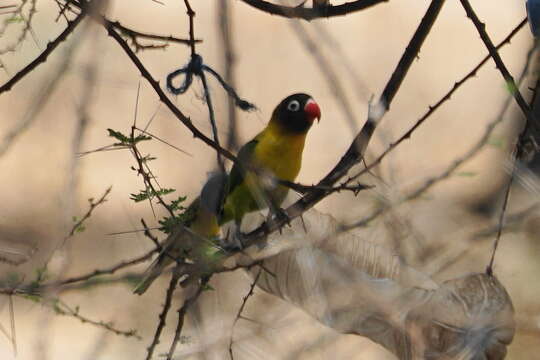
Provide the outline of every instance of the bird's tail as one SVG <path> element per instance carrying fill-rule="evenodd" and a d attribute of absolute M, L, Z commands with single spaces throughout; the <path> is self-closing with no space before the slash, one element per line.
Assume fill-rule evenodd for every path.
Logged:
<path fill-rule="evenodd" d="M 168 256 L 164 256 L 164 254 L 160 254 L 160 255 L 149 267 L 145 272 L 144 276 L 140 283 L 136 286 L 133 292 L 138 295 L 142 295 L 149 288 L 156 278 L 158 278 L 163 271 L 173 260 Z"/>

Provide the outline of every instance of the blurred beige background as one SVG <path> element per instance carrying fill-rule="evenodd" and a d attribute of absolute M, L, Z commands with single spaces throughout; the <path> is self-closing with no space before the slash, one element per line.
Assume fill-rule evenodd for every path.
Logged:
<path fill-rule="evenodd" d="M 177 188 L 177 194 L 195 195 L 215 164 L 215 154 L 186 130 L 159 101 L 152 90 L 117 44 L 99 27 L 84 23 L 47 61 L 0 98 L 0 138 L 28 116 L 36 118 L 0 158 L 2 185 L 0 221 L 0 246 L 24 248 L 38 247 L 31 261 L 17 267 L 1 264 L 2 275 L 18 271 L 29 280 L 70 230 L 73 216 L 80 216 L 87 210 L 87 198 L 98 198 L 110 185 L 113 189 L 106 203 L 96 209 L 83 232 L 70 239 L 67 246 L 53 255 L 51 270 L 67 267 L 66 276 L 89 272 L 144 253 L 153 245 L 139 233 L 112 236 L 107 234 L 140 228 L 140 217 L 154 227 L 157 223 L 147 202 L 135 204 L 128 197 L 143 188 L 142 181 L 130 168 L 135 162 L 127 151 L 99 152 L 73 160 L 73 137 L 81 106 L 85 107 L 89 122 L 80 147 L 84 152 L 114 143 L 105 130 L 111 128 L 128 133 L 134 118 L 137 89 L 140 82 L 137 124 L 145 124 L 156 114 L 148 130 L 192 155 L 187 155 L 156 141 L 142 144 L 140 149 L 158 158 L 151 166 L 162 186 Z M 289 93 L 301 91 L 312 94 L 322 109 L 322 121 L 309 132 L 299 183 L 313 183 L 326 174 L 349 145 L 354 133 L 317 63 L 298 38 L 289 20 L 260 12 L 239 1 L 230 1 L 233 28 L 238 93 L 258 106 L 257 112 L 238 113 L 239 141 L 243 144 L 264 127 L 274 106 Z M 496 218 L 471 212 L 471 208 L 496 196 L 506 178 L 504 164 L 520 116 L 512 104 L 503 124 L 496 129 L 491 141 L 503 146 L 488 146 L 458 171 L 416 200 L 400 206 L 358 232 L 367 239 L 415 249 L 441 244 L 460 255 L 456 263 L 433 276 L 440 281 L 469 272 L 485 270 L 493 237 L 471 244 L 471 236 L 481 229 L 496 225 Z M 397 199 L 446 169 L 481 137 L 488 123 L 497 117 L 509 92 L 491 61 L 406 142 L 384 160 L 376 172 L 387 185 L 366 176 L 365 181 L 379 184 L 375 189 L 355 197 L 348 193 L 333 195 L 316 206 L 346 223 L 368 216 L 380 198 Z M 143 341 L 117 336 L 68 317 L 55 316 L 49 308 L 23 299 L 14 299 L 18 359 L 142 359 L 153 334 L 168 280 L 164 278 L 140 298 L 125 284 L 64 293 L 62 299 L 90 319 L 112 321 L 120 329 L 137 329 Z M 430 2 L 418 1 L 391 1 L 349 16 L 301 23 L 339 76 L 355 115 L 354 130 L 364 124 L 369 98 L 379 95 Z M 459 79 L 475 66 L 487 53 L 474 28 L 457 1 L 448 1 L 369 148 L 369 157 L 377 155 L 405 131 Z M 235 330 L 235 359 L 393 359 L 392 355 L 364 338 L 337 334 L 286 303 L 256 290 L 246 309 L 246 316 L 257 322 L 240 321 Z M 538 275 L 540 248 L 532 214 L 526 223 L 529 237 L 519 228 L 503 235 L 494 271 L 512 295 L 521 329 L 510 348 L 509 359 L 533 359 L 540 349 L 540 315 Z M 179 346 L 178 354 L 209 359 L 225 359 L 231 321 L 251 281 L 239 271 L 214 278 L 214 291 L 206 293 L 186 332 L 188 344 Z M 187 37 L 188 23 L 182 1 L 111 1 L 106 16 L 138 31 Z M 52 1 L 38 1 L 31 34 L 12 52 L 0 54 L 5 71 L 0 72 L 1 84 L 31 60 L 64 28 L 65 20 L 54 21 L 59 7 Z M 196 37 L 204 40 L 196 48 L 206 62 L 220 72 L 224 69 L 216 1 L 194 1 Z M 493 2 L 471 1 L 496 44 L 525 17 L 524 1 Z M 140 52 L 140 59 L 163 85 L 167 74 L 188 62 L 189 48 L 173 44 L 166 49 Z M 202 89 L 197 80 L 187 94 L 173 99 L 201 130 L 210 135 L 205 104 L 201 101 Z M 533 39 L 525 27 L 501 53 L 511 72 L 517 77 Z M 216 81 L 210 80 L 222 139 L 227 135 L 226 96 Z M 538 200 L 534 188 L 515 187 L 508 211 L 518 211 Z M 22 30 L 22 24 L 11 24 L 0 38 L 0 50 L 14 43 Z M 175 311 L 171 315 L 158 352 L 167 351 L 175 323 Z M 0 335 L 0 358 L 15 359 L 10 341 Z M 0 325 L 10 328 L 7 297 L 0 298 Z M 52 92 L 46 86 L 62 74 Z M 48 101 L 34 114 L 40 97 Z M 421 271 L 436 272 L 428 263 Z M 77 187 L 70 186 L 75 175 Z M 65 65 L 69 53 L 74 57 Z"/>

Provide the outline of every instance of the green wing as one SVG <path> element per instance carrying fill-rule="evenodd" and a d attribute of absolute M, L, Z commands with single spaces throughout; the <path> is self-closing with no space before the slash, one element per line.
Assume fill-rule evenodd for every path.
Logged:
<path fill-rule="evenodd" d="M 254 152 L 254 150 L 258 143 L 258 139 L 253 139 L 244 145 L 240 150 L 237 156 L 237 158 L 240 164 L 236 163 L 233 166 L 230 173 L 229 178 L 228 194 L 233 193 L 234 189 L 242 183 L 244 179 L 245 170 L 242 165 L 249 163 Z"/>

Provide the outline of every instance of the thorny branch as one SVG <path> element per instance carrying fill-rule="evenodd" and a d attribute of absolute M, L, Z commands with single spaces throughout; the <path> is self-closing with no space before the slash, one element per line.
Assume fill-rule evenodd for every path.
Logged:
<path fill-rule="evenodd" d="M 52 307 L 56 314 L 65 316 L 69 316 L 79 320 L 83 323 L 86 323 L 102 328 L 115 334 L 127 337 L 133 337 L 139 340 L 143 339 L 138 335 L 136 330 L 120 330 L 114 327 L 113 323 L 110 322 L 98 321 L 90 319 L 80 314 L 78 306 L 74 309 L 73 309 L 59 299 L 46 300 L 46 302 L 51 302 L 48 306 Z"/>
<path fill-rule="evenodd" d="M 184 39 L 175 37 L 171 35 L 170 36 L 166 36 L 155 34 L 151 34 L 139 32 L 124 26 L 117 21 L 111 23 L 111 25 L 117 29 L 123 34 L 129 37 L 132 41 L 132 43 L 136 50 L 139 49 L 143 49 L 147 48 L 153 45 L 141 45 L 137 39 L 140 38 L 162 41 L 168 43 L 177 43 L 186 45 L 190 45 L 193 43 L 191 42 L 198 43 L 203 41 L 199 39 Z"/>
<path fill-rule="evenodd" d="M 159 344 L 159 340 L 162 332 L 166 324 L 166 318 L 171 306 L 172 298 L 173 293 L 177 286 L 179 278 L 178 273 L 179 272 L 173 271 L 171 279 L 168 287 L 166 292 L 165 301 L 162 312 L 159 315 L 159 321 L 151 344 L 147 349 L 147 353 L 146 360 L 150 360 L 152 357 L 155 350 L 155 347 Z"/>
<path fill-rule="evenodd" d="M 479 34 L 495 63 L 497 68 L 501 73 L 516 102 L 525 116 L 526 118 L 526 123 L 524 128 L 527 130 L 534 129 L 536 133 L 540 132 L 540 124 L 536 120 L 535 116 L 530 107 L 525 100 L 518 89 L 514 80 L 501 58 L 497 50 L 485 29 L 485 24 L 480 21 L 473 9 L 468 0 L 460 0 L 466 12 L 467 16 L 471 19 Z"/>
<path fill-rule="evenodd" d="M 87 14 L 88 8 L 79 6 L 81 11 L 72 21 L 68 20 L 66 28 L 54 40 L 50 41 L 43 52 L 30 63 L 14 75 L 13 77 L 0 87 L 0 94 L 9 90 L 19 81 L 38 66 L 46 61 L 48 57 L 75 29 L 81 21 Z M 143 38 L 168 42 L 173 42 L 189 45 L 193 42 L 191 40 L 182 39 L 171 36 L 165 36 L 154 34 L 148 34 L 139 32 L 122 25 L 117 21 L 114 22 L 109 20 L 102 16 L 99 20 L 105 24 L 120 31 L 123 34 L 131 38 L 136 48 L 140 47 L 135 39 L 139 38 Z M 198 39 L 194 39 L 194 42 L 202 42 Z"/>
<path fill-rule="evenodd" d="M 249 298 L 253 295 L 254 289 L 263 270 L 261 267 L 253 280 L 250 286 L 248 293 L 243 297 L 241 305 L 234 320 L 231 328 L 231 332 L 228 350 L 229 350 L 230 359 L 233 360 L 234 358 L 232 350 L 234 331 L 236 324 L 240 318 Z"/>
<path fill-rule="evenodd" d="M 263 0 L 241 0 L 245 3 L 257 9 L 273 15 L 282 16 L 288 18 L 296 18 L 303 19 L 308 21 L 319 18 L 326 18 L 338 16 L 343 16 L 358 11 L 364 10 L 380 3 L 389 1 L 387 0 L 358 0 L 338 5 L 328 5 L 321 9 L 315 8 L 308 8 L 301 6 L 292 7 L 292 6 L 277 5 Z"/>
<path fill-rule="evenodd" d="M 82 282 L 101 275 L 107 275 L 112 274 L 122 269 L 141 263 L 150 259 L 157 250 L 153 249 L 140 256 L 124 261 L 122 261 L 110 267 L 101 269 L 97 269 L 89 273 L 51 283 L 45 283 L 37 289 L 38 293 L 46 290 L 49 288 L 56 288 L 75 283 Z M 10 289 L 14 294 L 29 292 L 22 287 L 21 289 Z M 0 293 L 6 293 L 8 289 L 0 289 Z M 35 294 L 34 290 L 30 289 L 30 294 Z"/>
<path fill-rule="evenodd" d="M 110 193 L 113 187 L 109 187 L 100 198 L 96 201 L 92 198 L 88 199 L 89 204 L 89 208 L 87 212 L 74 224 L 68 235 L 64 239 L 64 243 L 77 232 L 82 231 L 83 227 L 82 227 L 88 218 L 90 218 L 95 208 L 107 201 L 107 197 Z"/>
<path fill-rule="evenodd" d="M 513 78 L 502 60 L 485 29 L 485 24 L 481 22 L 470 4 L 468 0 L 460 0 L 463 7 L 467 15 L 471 19 L 479 34 L 495 63 L 497 68 L 500 72 L 509 87 L 512 94 L 516 102 L 525 116 L 526 120 L 517 142 L 513 151 L 513 165 L 509 181 L 506 190 L 499 220 L 499 229 L 493 247 L 493 251 L 488 265 L 486 271 L 487 275 L 493 275 L 493 264 L 495 255 L 501 235 L 505 212 L 508 202 L 511 184 L 514 177 L 516 159 L 520 159 L 525 146 L 525 137 L 532 129 L 538 135 L 540 124 L 537 120 L 534 113 L 524 99 L 515 83 Z"/>
<path fill-rule="evenodd" d="M 68 22 L 67 26 L 61 34 L 55 39 L 48 44 L 46 48 L 39 56 L 26 66 L 14 75 L 13 77 L 0 87 L 0 95 L 4 92 L 8 91 L 19 81 L 32 71 L 39 65 L 45 62 L 50 54 L 56 49 L 58 45 L 66 39 L 68 35 L 72 33 L 77 26 L 85 16 L 85 12 L 83 11 L 72 21 Z"/>
<path fill-rule="evenodd" d="M 351 224 L 341 226 L 338 232 L 345 232 L 356 228 L 365 226 L 379 216 L 383 214 L 393 206 L 412 200 L 417 199 L 434 185 L 449 177 L 464 163 L 475 156 L 488 142 L 495 128 L 504 120 L 504 116 L 510 104 L 511 96 L 503 105 L 501 110 L 497 117 L 487 125 L 482 135 L 474 145 L 466 152 L 461 156 L 452 162 L 445 170 L 438 174 L 425 180 L 421 185 L 398 201 L 391 204 L 384 204 L 371 214 Z M 530 64 L 534 47 L 529 53 L 525 64 L 518 80 L 519 87 L 526 77 Z M 511 34 L 514 34 L 518 28 L 515 28 Z M 510 39 L 509 35 L 505 40 Z"/>
<path fill-rule="evenodd" d="M 176 347 L 181 338 L 181 334 L 183 327 L 186 314 L 189 308 L 198 298 L 202 292 L 206 287 L 211 277 L 203 277 L 198 285 L 196 292 L 190 297 L 184 300 L 183 305 L 177 310 L 178 316 L 178 320 L 174 338 L 167 355 L 167 360 L 172 360 Z"/>
<path fill-rule="evenodd" d="M 30 32 L 33 37 L 34 35 L 31 25 L 34 16 L 37 12 L 36 6 L 37 4 L 37 0 L 23 0 L 20 6 L 15 10 L 11 12 L 13 13 L 12 18 L 20 17 L 24 21 L 25 25 L 17 39 L 11 44 L 1 49 L 0 50 L 0 54 L 2 54 L 15 51 L 18 45 L 22 43 Z M 30 8 L 28 12 L 28 19 L 23 14 L 23 6 L 30 1 Z M 4 22 L 4 27 L 0 31 L 0 38 L 6 29 L 8 22 Z"/>
<path fill-rule="evenodd" d="M 387 149 L 364 169 L 363 169 L 357 174 L 347 179 L 344 183 L 348 183 L 363 175 L 379 164 L 384 158 L 400 144 L 404 141 L 409 139 L 416 130 L 418 128 L 446 102 L 451 99 L 452 95 L 466 82 L 470 79 L 475 77 L 480 68 L 484 66 L 491 56 L 487 55 L 468 73 L 458 81 L 454 83 L 453 87 L 434 105 L 429 107 L 428 111 L 406 132 L 397 140 L 389 145 Z M 496 49 L 499 49 L 510 43 L 511 39 L 527 24 L 527 19 L 525 18 L 497 45 Z"/>

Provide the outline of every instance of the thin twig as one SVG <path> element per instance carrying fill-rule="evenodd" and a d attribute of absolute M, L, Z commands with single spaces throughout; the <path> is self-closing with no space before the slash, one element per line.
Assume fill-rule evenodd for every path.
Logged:
<path fill-rule="evenodd" d="M 146 130 L 135 127 L 135 129 L 146 135 L 147 135 L 165 144 L 182 153 L 191 157 L 194 155 L 170 143 L 151 133 L 150 133 Z"/>
<path fill-rule="evenodd" d="M 173 270 L 171 279 L 168 287 L 166 293 L 165 301 L 162 312 L 159 315 L 159 320 L 158 325 L 151 344 L 147 349 L 147 353 L 146 360 L 151 360 L 153 354 L 161 336 L 161 334 L 166 324 L 166 318 L 171 306 L 172 298 L 173 293 L 177 286 L 179 278 L 179 273 Z"/>
<path fill-rule="evenodd" d="M 15 314 L 13 302 L 13 296 L 9 295 L 11 296 L 8 296 L 9 306 L 10 319 L 11 331 L 11 339 L 13 347 L 14 355 L 16 358 L 18 353 L 17 348 L 16 332 L 15 321 Z"/>
<path fill-rule="evenodd" d="M 193 55 L 197 52 L 195 50 L 194 21 L 195 13 L 191 7 L 191 6 L 188 0 L 184 0 L 184 2 L 189 20 L 189 36 L 191 41 L 190 44 L 191 51 L 191 55 Z"/>
<path fill-rule="evenodd" d="M 127 337 L 133 337 L 139 340 L 143 339 L 137 334 L 137 331 L 133 329 L 129 330 L 122 330 L 116 329 L 112 323 L 110 322 L 99 321 L 93 320 L 81 315 L 79 312 L 79 308 L 77 307 L 73 309 L 59 299 L 53 299 L 51 300 L 47 300 L 46 304 L 53 308 L 53 309 L 57 315 L 69 316 L 73 317 L 77 319 L 83 323 L 86 323 L 102 328 L 115 334 Z"/>
<path fill-rule="evenodd" d="M 240 318 L 249 298 L 253 295 L 255 287 L 261 274 L 263 269 L 261 268 L 260 268 L 251 285 L 250 286 L 248 293 L 244 296 L 240 307 L 234 320 L 231 329 L 231 334 L 229 343 L 229 347 L 228 347 L 231 360 L 235 359 L 234 358 L 232 350 L 234 330 L 235 326 L 237 322 Z"/>
<path fill-rule="evenodd" d="M 86 220 L 90 218 L 94 210 L 100 205 L 107 201 L 107 197 L 110 193 L 112 189 L 111 185 L 98 200 L 94 202 L 93 198 L 88 199 L 89 204 L 89 208 L 85 214 L 74 224 L 72 228 L 68 234 L 64 239 L 64 243 L 68 239 L 74 236 L 75 232 L 81 231 L 82 227 Z"/>
<path fill-rule="evenodd" d="M 231 2 L 228 0 L 219 0 L 219 33 L 222 39 L 223 53 L 223 60 L 225 69 L 224 76 L 224 81 L 233 88 L 236 88 L 235 69 L 236 62 L 233 43 L 232 20 L 232 13 L 230 10 Z M 228 133 L 226 143 L 226 148 L 235 150 L 238 148 L 237 131 L 237 112 L 235 100 L 229 96 L 227 97 L 228 119 Z"/>
<path fill-rule="evenodd" d="M 0 50 L 0 55 L 9 52 L 14 52 L 19 45 L 23 43 L 29 33 L 33 36 L 35 42 L 35 35 L 32 29 L 31 24 L 34 17 L 37 12 L 37 0 L 30 0 L 30 8 L 28 11 L 28 18 L 27 20 L 23 14 L 23 6 L 29 1 L 27 0 L 26 1 L 22 1 L 21 5 L 13 12 L 12 19 L 18 17 L 23 20 L 24 24 L 25 24 L 20 34 L 14 42 L 6 46 Z M 0 33 L 0 34 L 4 34 L 5 26 Z M 10 23 L 6 21 L 4 23 L 6 27 Z"/>
<path fill-rule="evenodd" d="M 205 101 L 208 109 L 210 122 L 214 141 L 218 147 L 221 147 L 218 134 L 218 131 L 215 118 L 215 114 L 211 97 L 210 92 L 204 71 L 200 71 L 198 75 L 200 78 L 203 86 L 204 94 Z M 193 58 L 196 54 L 196 51 L 194 38 L 195 36 L 194 23 L 194 19 L 196 14 L 192 8 L 190 4 L 189 0 L 184 0 L 185 5 L 189 19 L 189 35 L 191 42 L 191 55 Z M 223 173 L 225 170 L 224 164 L 219 151 L 216 151 L 217 161 L 218 167 Z"/>
<path fill-rule="evenodd" d="M 185 300 L 182 306 L 177 310 L 178 316 L 178 320 L 174 338 L 167 355 L 167 360 L 172 360 L 176 347 L 181 337 L 181 333 L 184 325 L 185 316 L 189 308 L 198 298 L 208 283 L 211 277 L 203 277 L 194 295 Z"/>
<path fill-rule="evenodd" d="M 512 164 L 513 164 L 510 176 L 508 180 L 508 184 L 506 186 L 504 198 L 498 221 L 497 233 L 495 240 L 493 244 L 493 249 L 491 255 L 490 260 L 486 269 L 486 274 L 493 276 L 493 267 L 495 255 L 499 244 L 504 224 L 504 220 L 508 203 L 511 187 L 514 177 L 516 168 L 515 164 L 516 160 L 515 154 L 512 158 Z"/>
<path fill-rule="evenodd" d="M 387 149 L 376 159 L 358 173 L 348 179 L 343 183 L 347 183 L 354 180 L 363 175 L 376 166 L 392 151 L 400 144 L 404 141 L 409 139 L 419 126 L 420 126 L 442 105 L 447 101 L 450 100 L 454 93 L 466 82 L 470 79 L 475 77 L 480 68 L 489 60 L 490 55 L 488 54 L 468 73 L 458 81 L 454 83 L 453 87 L 434 105 L 429 107 L 428 111 L 405 133 L 397 140 L 389 145 Z M 497 45 L 496 49 L 499 49 L 510 43 L 511 39 L 527 24 L 527 18 L 525 18 Z"/>
<path fill-rule="evenodd" d="M 161 246 L 158 240 L 150 231 L 144 219 L 142 218 L 141 217 L 141 222 L 144 228 L 144 235 L 150 239 L 155 244 L 157 249 L 159 249 L 160 252 L 161 250 Z"/>
<path fill-rule="evenodd" d="M 525 126 L 525 130 L 534 129 L 536 133 L 540 132 L 540 125 L 536 120 L 536 118 L 530 107 L 521 94 L 513 78 L 502 60 L 485 29 L 485 24 L 480 21 L 473 9 L 468 0 L 460 0 L 462 5 L 464 8 L 467 15 L 472 21 L 485 45 L 494 61 L 498 70 L 499 70 L 516 102 L 527 119 Z"/>
<path fill-rule="evenodd" d="M 160 99 L 175 116 L 179 120 L 190 130 L 194 137 L 199 139 L 214 149 L 220 152 L 221 155 L 233 161 L 236 161 L 236 157 L 232 153 L 216 144 L 214 141 L 202 133 L 198 128 L 193 125 L 192 121 L 179 110 L 171 101 L 163 91 L 157 81 L 152 76 L 144 66 L 140 60 L 130 48 L 123 38 L 117 33 L 111 25 L 105 24 L 104 25 L 110 36 L 117 42 L 141 73 L 141 74 L 150 84 Z"/>
<path fill-rule="evenodd" d="M 44 51 L 30 63 L 18 72 L 9 80 L 0 87 L 0 95 L 4 92 L 9 91 L 14 85 L 28 74 L 33 70 L 40 64 L 45 62 L 50 54 L 56 49 L 58 45 L 66 39 L 68 35 L 72 33 L 77 26 L 82 20 L 85 16 L 86 13 L 83 10 L 73 21 L 69 22 L 67 26 L 61 34 L 47 45 Z"/>
<path fill-rule="evenodd" d="M 41 285 L 41 288 L 44 289 L 60 287 L 66 285 L 85 281 L 100 275 L 112 274 L 119 270 L 141 263 L 151 258 L 157 251 L 157 249 L 153 249 L 138 257 L 128 260 L 122 261 L 114 265 L 107 268 L 97 269 L 89 273 L 69 278 L 55 282 Z"/>
<path fill-rule="evenodd" d="M 162 35 L 154 34 L 143 33 L 124 26 L 120 22 L 116 21 L 114 22 L 110 22 L 112 26 L 121 31 L 121 33 L 131 38 L 133 43 L 138 44 L 136 39 L 140 38 L 163 41 L 169 43 L 169 42 L 182 44 L 191 46 L 192 42 L 197 43 L 203 42 L 199 39 L 184 39 L 175 37 L 171 35 L 167 36 Z"/>
<path fill-rule="evenodd" d="M 77 232 L 81 232 L 85 229 L 84 225 L 86 221 L 90 218 L 94 210 L 99 206 L 107 201 L 107 197 L 110 193 L 112 189 L 112 185 L 111 187 L 107 188 L 101 197 L 95 202 L 93 198 L 88 199 L 89 205 L 87 212 L 78 220 L 74 224 L 69 232 L 64 238 L 63 240 L 56 245 L 50 254 L 43 267 L 46 268 L 51 260 L 55 252 L 64 246 L 68 240 L 74 236 Z"/>

